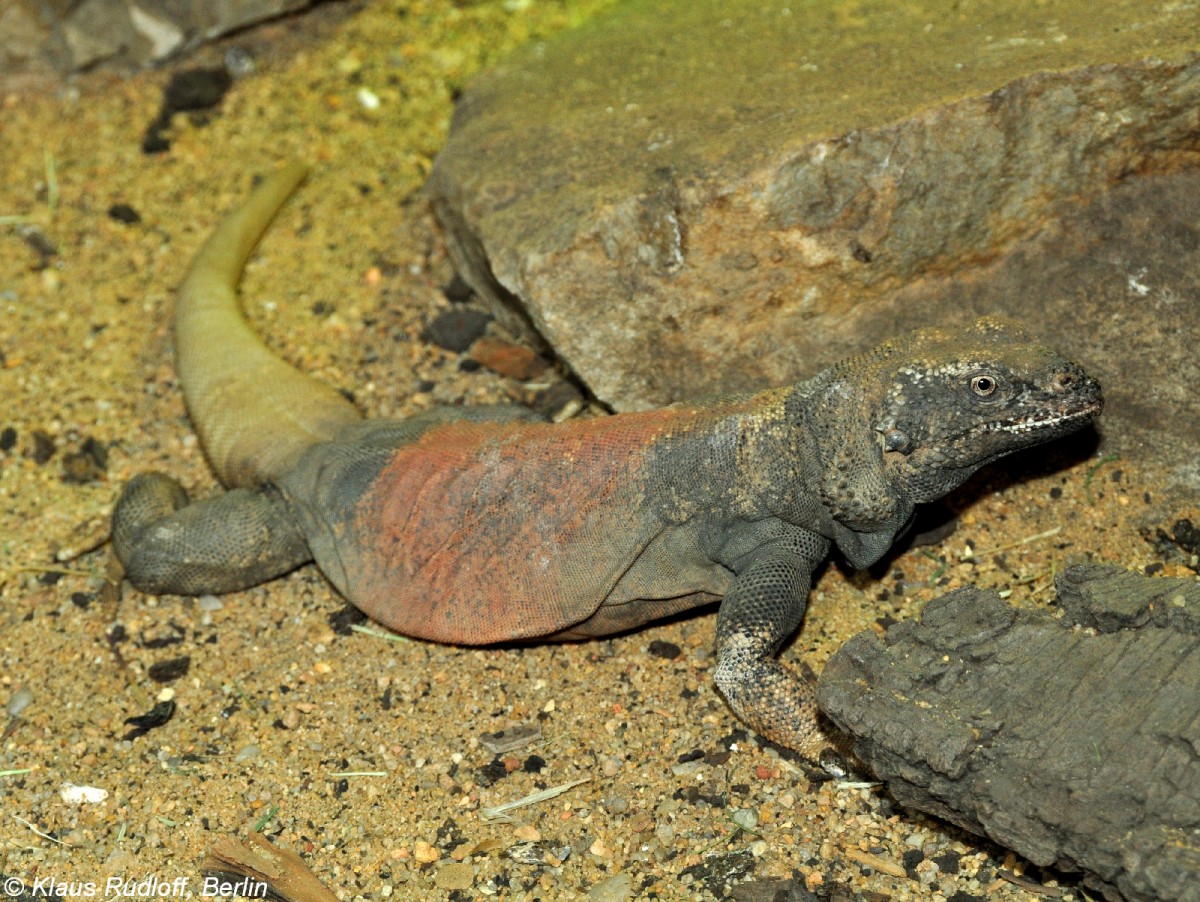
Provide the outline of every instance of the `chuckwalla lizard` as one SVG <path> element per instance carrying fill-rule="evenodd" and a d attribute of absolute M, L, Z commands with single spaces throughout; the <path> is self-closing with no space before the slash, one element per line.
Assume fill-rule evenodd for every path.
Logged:
<path fill-rule="evenodd" d="M 863 569 L 877 561 L 909 523 L 915 505 L 944 496 L 990 460 L 1077 431 L 1102 410 L 1101 388 L 1082 368 L 1040 345 L 1015 325 L 988 318 L 960 330 L 927 329 L 881 345 L 795 385 L 701 403 L 552 424 L 519 407 L 446 408 L 399 421 L 366 420 L 342 394 L 285 364 L 256 337 L 241 317 L 235 289 L 245 262 L 278 209 L 305 176 L 305 167 L 291 163 L 267 178 L 198 252 L 174 308 L 176 361 L 189 412 L 215 473 L 230 491 L 192 504 L 176 481 L 160 474 L 141 474 L 127 485 L 114 511 L 114 545 L 133 586 L 152 593 L 227 593 L 258 584 L 313 560 L 341 593 L 375 620 L 408 636 L 465 645 L 606 635 L 719 599 L 714 680 L 736 715 L 760 733 L 815 760 L 831 742 L 818 730 L 812 687 L 779 664 L 776 651 L 802 624 L 812 573 L 835 544 L 850 566 Z"/>

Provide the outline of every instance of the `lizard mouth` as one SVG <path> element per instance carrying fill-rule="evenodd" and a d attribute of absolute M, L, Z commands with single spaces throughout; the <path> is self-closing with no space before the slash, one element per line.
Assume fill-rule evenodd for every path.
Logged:
<path fill-rule="evenodd" d="M 994 421 L 978 426 L 980 432 L 1000 432 L 1018 435 L 1049 429 L 1055 429 L 1066 426 L 1071 427 L 1093 419 L 1101 412 L 1103 405 L 1102 400 L 1090 400 L 1081 406 L 1055 413 L 1042 412 L 1011 420 Z"/>

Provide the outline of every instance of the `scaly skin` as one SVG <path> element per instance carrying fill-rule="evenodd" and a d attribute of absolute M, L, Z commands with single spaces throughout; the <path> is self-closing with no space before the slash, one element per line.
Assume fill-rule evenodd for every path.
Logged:
<path fill-rule="evenodd" d="M 237 309 L 236 282 L 252 247 L 305 171 L 293 164 L 267 179 L 201 250 L 182 288 L 174 317 L 180 374 L 189 409 L 215 471 L 231 491 L 195 504 L 165 475 L 140 475 L 125 488 L 114 514 L 114 545 L 132 583 L 145 591 L 190 594 L 229 592 L 262 582 L 314 559 L 338 590 L 379 622 L 409 635 L 458 645 L 606 635 L 721 598 L 714 680 L 738 717 L 764 735 L 815 760 L 833 742 L 820 731 L 811 685 L 780 666 L 775 654 L 803 620 L 812 573 L 835 544 L 853 567 L 868 567 L 884 554 L 919 504 L 943 496 L 996 457 L 1070 433 L 1095 419 L 1102 406 L 1099 386 L 1081 368 L 1034 342 L 1016 326 L 987 318 L 962 331 L 925 330 L 883 345 L 796 385 L 690 406 L 549 425 L 519 407 L 441 409 L 404 421 L 364 421 L 341 395 L 281 362 L 250 332 Z"/>

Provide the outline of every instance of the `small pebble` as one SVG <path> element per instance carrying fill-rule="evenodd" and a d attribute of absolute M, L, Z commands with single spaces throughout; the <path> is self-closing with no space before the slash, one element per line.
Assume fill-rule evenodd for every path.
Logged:
<path fill-rule="evenodd" d="M 473 292 L 469 284 L 456 273 L 451 280 L 442 290 L 444 296 L 452 303 L 463 303 L 471 299 Z"/>
<path fill-rule="evenodd" d="M 238 763 L 243 763 L 251 760 L 257 757 L 261 754 L 261 749 L 256 744 L 250 744 L 245 746 L 236 753 L 234 760 Z"/>
<path fill-rule="evenodd" d="M 621 902 L 632 898 L 632 880 L 628 872 L 621 872 L 605 879 L 593 885 L 588 891 L 588 898 L 594 902 Z"/>
<path fill-rule="evenodd" d="M 29 705 L 33 699 L 33 694 L 28 688 L 22 687 L 11 696 L 6 709 L 10 717 L 18 717 Z"/>
<path fill-rule="evenodd" d="M 656 639 L 651 642 L 648 647 L 648 653 L 652 656 L 667 660 L 673 660 L 679 657 L 682 653 L 680 646 L 674 643 Z"/>
<path fill-rule="evenodd" d="M 675 764 L 671 768 L 671 772 L 676 776 L 688 776 L 694 774 L 698 771 L 707 766 L 702 759 L 698 759 Z"/>
<path fill-rule="evenodd" d="M 438 870 L 434 880 L 436 886 L 445 890 L 462 890 L 469 889 L 474 881 L 474 866 L 465 862 L 447 864 Z"/>
<path fill-rule="evenodd" d="M 109 217 L 115 221 L 129 225 L 136 224 L 141 222 L 141 215 L 131 206 L 124 203 L 115 203 L 109 207 L 107 212 Z"/>
<path fill-rule="evenodd" d="M 42 430 L 35 430 L 31 435 L 32 446 L 28 454 L 37 464 L 44 464 L 54 455 L 56 448 L 54 440 L 48 433 Z"/>
<path fill-rule="evenodd" d="M 531 349 L 497 337 L 482 336 L 471 347 L 471 358 L 496 373 L 520 381 L 527 381 L 535 378 L 545 372 L 548 367 L 547 362 Z"/>
<path fill-rule="evenodd" d="M 743 830 L 752 831 L 756 829 L 758 825 L 758 815 L 754 810 L 748 809 L 738 809 L 730 816 L 734 823 Z"/>
<path fill-rule="evenodd" d="M 424 336 L 431 342 L 448 350 L 459 353 L 465 352 L 483 333 L 492 319 L 490 315 L 477 310 L 457 308 L 441 312 L 429 325 Z"/>
<path fill-rule="evenodd" d="M 202 595 L 197 600 L 197 605 L 200 611 L 205 612 L 213 612 L 223 609 L 223 604 L 217 596 L 213 595 Z"/>
<path fill-rule="evenodd" d="M 376 93 L 365 87 L 360 87 L 357 92 L 357 98 L 360 104 L 364 109 L 372 111 L 379 109 L 381 105 L 381 99 Z"/>
<path fill-rule="evenodd" d="M 254 73 L 257 67 L 253 54 L 246 48 L 234 47 L 226 51 L 223 61 L 226 69 L 234 78 L 241 78 Z"/>
<path fill-rule="evenodd" d="M 60 796 L 65 803 L 78 805 L 99 803 L 105 800 L 109 795 L 108 791 L 101 788 L 74 784 L 67 782 L 60 787 Z"/>
<path fill-rule="evenodd" d="M 629 810 L 630 804 L 628 799 L 623 795 L 605 795 L 601 800 L 601 804 L 605 811 L 611 814 L 622 814 Z"/>
<path fill-rule="evenodd" d="M 128 851 L 123 849 L 116 849 L 104 861 L 104 867 L 107 872 L 119 875 L 131 870 L 138 866 L 138 859 Z"/>

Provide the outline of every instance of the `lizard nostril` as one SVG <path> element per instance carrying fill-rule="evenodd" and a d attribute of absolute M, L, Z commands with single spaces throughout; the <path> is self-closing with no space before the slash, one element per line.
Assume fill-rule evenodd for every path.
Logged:
<path fill-rule="evenodd" d="M 1075 379 L 1073 375 L 1069 373 L 1063 372 L 1055 375 L 1052 380 L 1052 389 L 1056 392 L 1061 392 L 1069 390 L 1075 384 Z"/>

